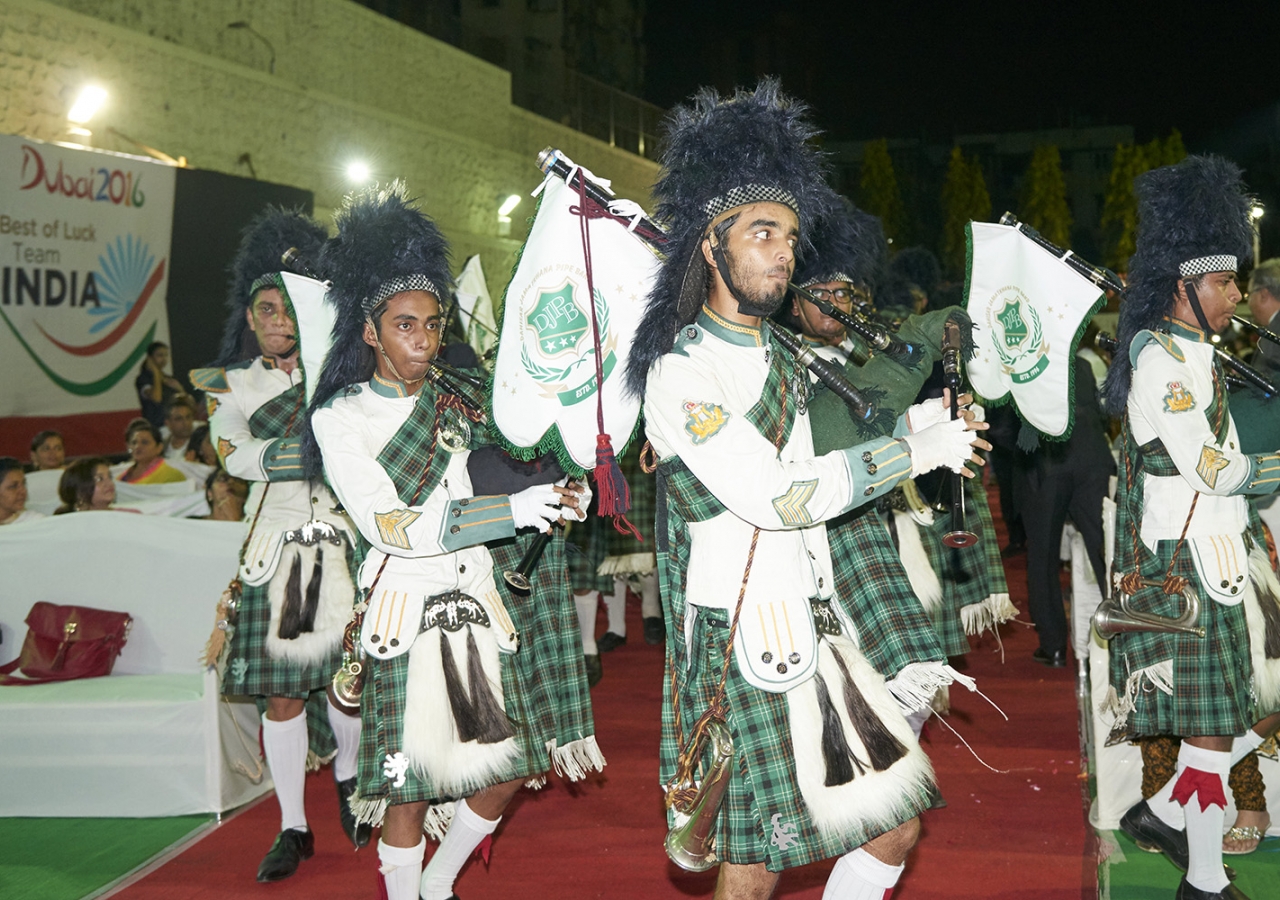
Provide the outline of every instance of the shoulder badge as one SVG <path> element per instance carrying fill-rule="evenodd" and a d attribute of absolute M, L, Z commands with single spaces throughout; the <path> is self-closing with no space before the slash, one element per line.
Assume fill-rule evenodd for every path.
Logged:
<path fill-rule="evenodd" d="M 189 370 L 189 380 L 194 388 L 209 393 L 227 393 L 230 389 L 226 379 L 225 368 L 218 368 L 201 368 Z"/>
<path fill-rule="evenodd" d="M 685 429 L 695 445 L 703 444 L 721 430 L 731 416 L 719 405 L 702 402 L 686 401 L 683 406 L 686 416 Z"/>
<path fill-rule="evenodd" d="M 1194 397 L 1179 381 L 1168 382 L 1168 392 L 1164 397 L 1164 411 L 1170 413 L 1180 413 L 1189 411 L 1195 408 L 1196 404 Z"/>

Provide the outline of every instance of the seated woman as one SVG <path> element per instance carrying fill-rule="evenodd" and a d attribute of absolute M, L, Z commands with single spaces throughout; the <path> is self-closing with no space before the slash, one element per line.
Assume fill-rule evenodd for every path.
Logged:
<path fill-rule="evenodd" d="M 53 515 L 82 511 L 98 511 L 111 509 L 115 500 L 116 492 L 107 460 L 101 457 L 79 459 L 65 469 L 59 483 L 58 492 L 62 504 Z"/>
<path fill-rule="evenodd" d="M 209 475 L 205 483 L 205 497 L 211 511 L 208 515 L 194 518 L 222 521 L 242 521 L 244 517 L 244 508 L 250 487 L 247 482 L 230 474 L 219 468 Z"/>
<path fill-rule="evenodd" d="M 210 437 L 210 432 L 207 424 L 201 424 L 194 429 L 188 442 L 185 454 L 186 462 L 199 463 L 216 467 L 220 465 L 215 448 Z"/>
<path fill-rule="evenodd" d="M 65 453 L 63 437 L 59 432 L 51 430 L 43 430 L 35 435 L 30 443 L 32 471 L 39 471 L 56 469 L 60 470 L 65 467 Z"/>
<path fill-rule="evenodd" d="M 27 491 L 23 464 L 15 457 L 0 457 L 0 526 L 15 524 L 32 521 L 43 518 L 43 514 L 25 509 Z"/>
<path fill-rule="evenodd" d="M 119 480 L 132 484 L 159 484 L 186 481 L 186 475 L 166 463 L 163 457 L 164 444 L 158 429 L 144 418 L 137 418 L 132 421 L 126 431 L 126 442 L 133 464 L 119 474 Z"/>

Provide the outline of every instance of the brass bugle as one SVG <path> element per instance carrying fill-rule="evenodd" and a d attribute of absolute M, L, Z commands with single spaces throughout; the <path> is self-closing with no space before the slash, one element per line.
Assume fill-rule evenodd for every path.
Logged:
<path fill-rule="evenodd" d="M 763 319 L 765 324 L 776 339 L 830 389 L 845 402 L 854 420 L 869 421 L 875 417 L 875 408 L 844 375 L 840 367 L 820 357 L 788 330 L 769 319 Z"/>
<path fill-rule="evenodd" d="M 1234 322 L 1248 330 L 1255 332 L 1259 337 L 1280 345 L 1280 335 L 1257 323 L 1243 318 L 1237 315 L 1231 317 Z"/>
<path fill-rule="evenodd" d="M 945 323 L 942 350 L 942 364 L 944 385 L 949 389 L 951 420 L 960 418 L 959 397 L 963 386 L 960 368 L 961 341 L 958 324 L 951 319 Z M 951 529 L 943 536 L 943 544 L 950 548 L 966 548 L 976 545 L 979 539 L 978 535 L 967 528 L 964 483 L 964 476 L 960 473 L 951 473 L 952 500 L 951 505 Z"/>
<path fill-rule="evenodd" d="M 1204 638 L 1205 627 L 1196 625 L 1200 608 L 1199 596 L 1189 582 L 1181 593 L 1184 605 L 1182 612 L 1177 616 L 1165 616 L 1137 611 L 1132 608 L 1130 595 L 1123 593 L 1118 586 L 1113 589 L 1110 596 L 1097 607 L 1091 621 L 1094 629 L 1102 640 L 1107 641 L 1119 633 L 1136 632 L 1182 633 Z M 1150 578 L 1141 580 L 1144 586 L 1161 587 L 1164 583 L 1163 579 Z"/>
<path fill-rule="evenodd" d="M 362 624 L 362 614 L 356 614 L 345 628 L 342 641 L 343 651 L 343 663 L 332 679 L 330 692 L 335 703 L 341 710 L 349 715 L 357 715 L 359 711 L 365 674 L 365 666 L 362 659 L 363 653 L 359 641 L 359 634 Z"/>
<path fill-rule="evenodd" d="M 788 288 L 817 307 L 823 314 L 836 320 L 861 337 L 874 349 L 886 353 L 905 366 L 912 367 L 924 354 L 919 347 L 903 340 L 883 326 L 871 320 L 859 312 L 848 313 L 840 309 L 829 301 L 821 299 L 807 289 L 788 282 Z"/>
<path fill-rule="evenodd" d="M 677 801 L 672 804 L 675 823 L 668 833 L 665 842 L 665 849 L 670 859 L 684 870 L 692 872 L 703 872 L 718 864 L 714 832 L 722 800 L 729 783 L 734 752 L 732 736 L 726 724 L 720 719 L 712 718 L 707 721 L 706 736 L 711 748 L 711 760 L 693 801 L 684 806 Z"/>

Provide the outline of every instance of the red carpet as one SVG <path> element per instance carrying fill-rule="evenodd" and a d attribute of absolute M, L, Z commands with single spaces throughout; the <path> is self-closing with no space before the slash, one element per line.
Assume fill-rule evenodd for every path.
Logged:
<path fill-rule="evenodd" d="M 925 814 L 923 835 L 893 900 L 936 900 L 962 898 L 1063 900 L 1094 896 L 1095 859 L 1087 844 L 1082 806 L 1073 669 L 1049 670 L 1031 661 L 1035 633 L 1017 624 L 1003 628 L 1005 664 L 992 637 L 976 643 L 964 666 L 985 693 L 1011 717 L 1007 723 L 982 698 L 953 687 L 951 723 L 998 774 L 983 767 L 947 730 L 931 720 L 924 739 L 949 806 Z M 643 644 L 638 608 L 630 609 L 630 643 L 604 656 L 605 678 L 595 691 L 597 735 L 610 765 L 592 782 L 570 786 L 558 781 L 539 792 L 522 792 L 496 836 L 489 870 L 473 861 L 455 886 L 463 900 L 594 898 L 710 897 L 715 873 L 692 877 L 668 863 L 661 845 L 666 831 L 657 781 L 656 754 L 663 659 L 661 649 Z M 352 852 L 337 824 L 336 795 L 327 770 L 309 778 L 307 804 L 318 852 L 292 879 L 273 885 L 257 885 L 253 876 L 279 825 L 279 812 L 272 796 L 227 823 L 181 856 L 117 896 L 134 900 L 373 898 L 376 849 Z M 778 896 L 819 900 L 830 864 L 784 873 Z M 1006 566 L 1015 603 L 1025 611 L 1025 562 L 1021 556 Z"/>

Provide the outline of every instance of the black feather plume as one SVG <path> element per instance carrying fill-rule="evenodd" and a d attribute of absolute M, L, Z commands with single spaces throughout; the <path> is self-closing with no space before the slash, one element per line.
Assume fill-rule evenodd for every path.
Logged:
<path fill-rule="evenodd" d="M 252 299 L 250 291 L 252 285 L 261 276 L 283 271 L 282 254 L 291 247 L 297 247 L 304 258 L 315 261 L 327 237 L 326 229 L 299 209 L 268 206 L 243 231 L 240 245 L 230 267 L 230 281 L 226 305 L 228 314 L 217 358 L 212 366 L 223 367 L 260 355 L 257 343 L 247 326 L 245 312 Z"/>

